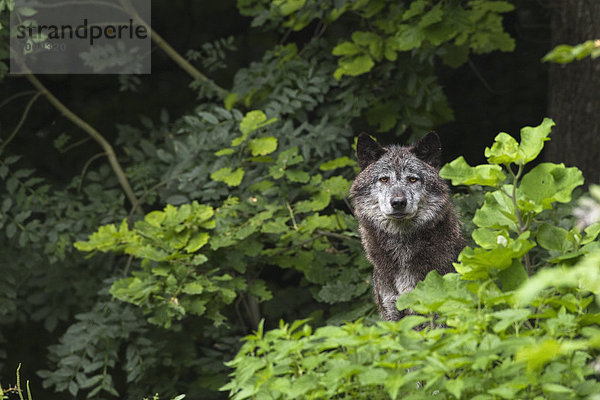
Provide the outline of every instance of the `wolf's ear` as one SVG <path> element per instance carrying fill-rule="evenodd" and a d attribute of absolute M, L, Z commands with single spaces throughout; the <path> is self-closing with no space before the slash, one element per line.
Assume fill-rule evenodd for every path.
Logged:
<path fill-rule="evenodd" d="M 385 149 L 372 139 L 369 135 L 365 133 L 361 133 L 358 138 L 357 143 L 357 153 L 358 163 L 361 170 L 365 169 L 369 165 L 376 161 L 385 153 Z"/>
<path fill-rule="evenodd" d="M 439 169 L 441 166 L 441 145 L 439 137 L 436 132 L 430 132 L 424 137 L 418 141 L 411 147 L 411 151 L 416 155 L 416 157 L 435 168 Z"/>

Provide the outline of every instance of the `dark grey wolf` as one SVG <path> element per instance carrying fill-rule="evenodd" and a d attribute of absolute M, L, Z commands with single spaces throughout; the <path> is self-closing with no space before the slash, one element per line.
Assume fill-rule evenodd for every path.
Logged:
<path fill-rule="evenodd" d="M 411 146 L 381 146 L 364 133 L 359 136 L 357 144 L 357 156 L 360 170 L 351 187 L 350 195 L 353 202 L 363 245 L 368 259 L 374 267 L 373 280 L 375 298 L 383 320 L 398 321 L 404 314 L 396 308 L 396 300 L 399 295 L 413 290 L 417 283 L 433 270 L 443 274 L 454 271 L 452 264 L 465 245 L 454 209 L 449 197 L 449 187 L 439 175 L 441 146 L 438 134 L 431 132 Z"/>

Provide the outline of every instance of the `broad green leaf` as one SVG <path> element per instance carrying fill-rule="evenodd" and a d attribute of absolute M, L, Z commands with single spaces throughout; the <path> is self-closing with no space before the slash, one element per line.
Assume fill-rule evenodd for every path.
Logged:
<path fill-rule="evenodd" d="M 583 177 L 581 171 L 575 167 L 567 168 L 563 164 L 543 163 L 535 167 L 522 178 L 520 190 L 527 198 L 537 204 L 541 204 L 544 209 L 550 209 L 555 201 L 566 203 L 571 200 L 571 194 L 574 189 L 584 183 Z"/>
<path fill-rule="evenodd" d="M 555 124 L 550 118 L 544 118 L 543 122 L 539 126 L 533 127 L 525 127 L 521 129 L 521 142 L 519 146 L 522 159 L 519 160 L 519 164 L 523 165 L 535 159 L 539 154 L 543 148 L 545 141 L 550 140 L 548 137 L 552 128 Z"/>
<path fill-rule="evenodd" d="M 391 45 L 397 51 L 406 51 L 411 50 L 420 46 L 425 38 L 425 35 L 422 29 L 417 25 L 401 25 L 397 27 L 397 32 L 394 37 L 390 38 L 386 44 Z"/>
<path fill-rule="evenodd" d="M 539 126 L 533 127 L 525 127 L 521 129 L 521 142 L 520 144 L 511 136 L 506 133 L 502 132 L 497 135 L 494 143 L 491 148 L 485 148 L 485 155 L 489 162 L 495 164 L 504 164 L 515 163 L 519 165 L 524 165 L 536 158 L 542 150 L 544 141 L 549 140 L 548 136 L 554 123 L 551 119 L 545 118 Z"/>
<path fill-rule="evenodd" d="M 292 182 L 306 183 L 310 180 L 310 176 L 307 172 L 299 170 L 293 169 L 287 169 L 289 170 L 285 170 L 285 175 L 288 180 Z"/>
<path fill-rule="evenodd" d="M 494 333 L 498 333 L 503 331 L 511 325 L 518 322 L 522 322 L 526 320 L 528 316 L 532 313 L 530 309 L 507 309 L 495 312 L 490 315 L 500 320 L 493 326 Z"/>
<path fill-rule="evenodd" d="M 546 393 L 560 393 L 564 395 L 568 394 L 569 393 L 573 393 L 574 391 L 573 389 L 566 386 L 555 383 L 547 382 L 542 384 L 542 390 Z"/>
<path fill-rule="evenodd" d="M 254 110 L 247 113 L 243 118 L 240 124 L 240 130 L 244 135 L 248 134 L 259 128 L 260 124 L 267 120 L 267 118 L 263 111 L 258 110 Z"/>
<path fill-rule="evenodd" d="M 251 133 L 257 129 L 263 127 L 276 121 L 277 119 L 274 118 L 267 120 L 267 118 L 263 111 L 258 110 L 254 110 L 249 112 L 245 115 L 240 123 L 240 130 L 243 134 L 243 138 L 247 137 L 247 135 Z"/>
<path fill-rule="evenodd" d="M 223 182 L 232 187 L 240 185 L 244 175 L 244 171 L 242 168 L 238 168 L 234 171 L 228 167 L 224 167 L 214 172 L 210 175 L 211 179 L 215 181 L 219 181 Z"/>
<path fill-rule="evenodd" d="M 443 9 L 440 4 L 437 4 L 424 15 L 421 19 L 418 24 L 421 28 L 425 28 L 438 22 L 442 20 L 444 13 Z"/>
<path fill-rule="evenodd" d="M 507 229 L 514 232 L 520 232 L 519 224 L 514 205 L 511 198 L 501 191 L 495 191 L 486 193 L 484 203 L 482 207 L 476 211 L 473 221 L 477 226 L 482 227 L 498 229 Z"/>
<path fill-rule="evenodd" d="M 229 111 L 231 111 L 238 99 L 238 94 L 234 92 L 235 93 L 229 93 L 226 97 L 224 101 L 224 104 L 225 108 Z"/>
<path fill-rule="evenodd" d="M 287 16 L 299 10 L 306 4 L 306 0 L 273 0 L 273 6 L 277 7 L 283 16 Z"/>
<path fill-rule="evenodd" d="M 185 284 L 182 289 L 182 292 L 188 294 L 195 295 L 200 294 L 204 292 L 204 287 L 201 283 L 197 282 L 192 282 Z"/>
<path fill-rule="evenodd" d="M 334 47 L 333 51 L 332 49 L 332 54 L 336 56 L 352 56 L 361 53 L 363 50 L 358 46 L 354 43 L 349 41 L 346 41 Z"/>
<path fill-rule="evenodd" d="M 485 148 L 485 156 L 490 163 L 495 164 L 507 164 L 516 162 L 520 159 L 519 149 L 519 145 L 514 138 L 506 133 L 502 132 L 496 136 L 494 143 L 491 148 Z"/>
<path fill-rule="evenodd" d="M 498 165 L 480 165 L 473 167 L 468 165 L 463 156 L 460 157 L 445 165 L 440 171 L 440 176 L 445 179 L 450 179 L 453 185 L 479 185 L 497 187 L 504 181 L 506 177 L 502 171 L 502 168 Z"/>
<path fill-rule="evenodd" d="M 165 213 L 161 211 L 152 211 L 145 216 L 144 219 L 147 223 L 155 227 L 160 227 L 165 218 Z"/>
<path fill-rule="evenodd" d="M 564 253 L 575 250 L 578 246 L 577 242 L 572 233 L 560 227 L 546 223 L 542 223 L 538 229 L 536 238 L 539 245 L 545 249 L 552 250 Z"/>
<path fill-rule="evenodd" d="M 340 59 L 339 66 L 334 73 L 334 78 L 337 80 L 341 79 L 342 76 L 346 75 L 353 76 L 357 76 L 365 73 L 371 70 L 375 64 L 371 56 L 367 54 L 361 55 L 346 59 L 347 58 Z"/>
<path fill-rule="evenodd" d="M 501 287 L 504 292 L 515 290 L 519 288 L 528 278 L 528 275 L 520 259 L 514 259 L 512 265 L 506 269 L 502 270 L 498 273 L 498 277 L 500 281 Z"/>
<path fill-rule="evenodd" d="M 200 249 L 202 247 L 208 242 L 209 238 L 209 234 L 205 232 L 200 232 L 195 235 L 189 242 L 185 248 L 185 250 L 189 253 L 193 253 Z"/>
<path fill-rule="evenodd" d="M 562 64 L 566 64 L 583 58 L 589 56 L 593 59 L 600 57 L 600 41 L 596 40 L 590 40 L 575 46 L 565 45 L 558 45 L 542 58 L 543 63 L 548 61 Z"/>
<path fill-rule="evenodd" d="M 357 44 L 364 47 L 368 47 L 370 54 L 377 60 L 381 60 L 383 53 L 383 41 L 381 37 L 375 33 L 371 32 L 357 31 L 352 34 L 352 40 Z"/>
<path fill-rule="evenodd" d="M 422 14 L 429 3 L 429 1 L 427 0 L 416 0 L 411 2 L 408 10 L 404 12 L 401 19 L 405 21 L 415 16 Z"/>
<path fill-rule="evenodd" d="M 386 391 L 391 399 L 398 399 L 398 394 L 405 381 L 404 374 L 400 372 L 389 374 L 383 383 Z"/>
<path fill-rule="evenodd" d="M 253 156 L 261 156 L 269 154 L 275 151 L 277 148 L 278 143 L 277 138 L 273 137 L 263 137 L 261 138 L 253 139 L 249 142 L 248 146 Z"/>
<path fill-rule="evenodd" d="M 530 232 L 526 231 L 516 239 L 508 238 L 506 245 L 499 246 L 489 249 L 465 247 L 459 255 L 458 259 L 459 263 L 454 264 L 457 271 L 462 274 L 465 279 L 487 279 L 490 275 L 493 276 L 500 270 L 507 269 L 513 265 L 513 260 L 519 259 L 536 245 L 528 239 Z"/>
<path fill-rule="evenodd" d="M 581 242 L 582 246 L 583 245 L 587 244 L 595 240 L 600 234 L 600 222 L 597 222 L 587 227 L 584 231 L 586 235 Z"/>
<path fill-rule="evenodd" d="M 352 166 L 356 165 L 356 161 L 353 160 L 346 156 L 345 156 L 338 158 L 322 163 L 319 168 L 323 171 L 334 170 L 338 168 L 340 168 L 348 166 Z"/>

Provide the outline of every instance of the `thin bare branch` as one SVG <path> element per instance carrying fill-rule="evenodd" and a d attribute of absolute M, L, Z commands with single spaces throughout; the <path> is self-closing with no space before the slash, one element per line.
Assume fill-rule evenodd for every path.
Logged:
<path fill-rule="evenodd" d="M 144 213 L 124 171 L 121 166 L 111 145 L 98 131 L 89 124 L 74 113 L 57 98 L 39 81 L 35 75 L 29 73 L 24 76 L 30 81 L 30 83 L 39 90 L 57 110 L 73 123 L 82 129 L 98 143 L 102 147 L 117 178 L 122 188 L 132 205 L 132 207 L 142 213 Z M 23 67 L 27 68 L 22 62 Z"/>
<path fill-rule="evenodd" d="M 37 93 L 37 91 L 33 90 L 27 90 L 29 91 L 25 91 L 17 93 L 9 97 L 0 103 L 0 108 L 4 107 L 6 105 L 17 98 L 28 95 Z"/>
<path fill-rule="evenodd" d="M 31 108 L 33 104 L 42 93 L 37 91 L 36 95 L 31 98 L 26 107 L 19 122 L 13 131 L 8 137 L 0 146 L 0 153 L 2 153 L 8 144 L 12 141 L 19 131 L 24 123 Z"/>

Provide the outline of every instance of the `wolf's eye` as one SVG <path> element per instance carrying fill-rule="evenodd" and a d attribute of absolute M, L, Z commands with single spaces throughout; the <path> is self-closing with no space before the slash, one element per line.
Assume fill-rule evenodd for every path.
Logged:
<path fill-rule="evenodd" d="M 381 177 L 380 176 L 379 181 L 383 183 L 387 183 L 389 181 L 389 177 Z"/>
<path fill-rule="evenodd" d="M 408 180 L 410 183 L 414 183 L 418 181 L 418 178 L 414 177 L 409 177 Z"/>

